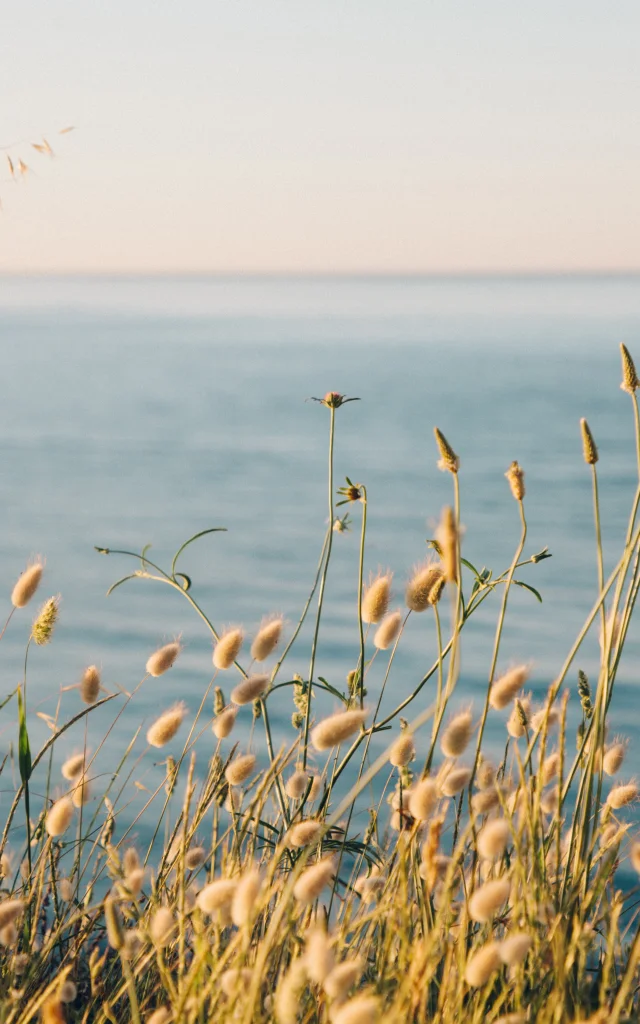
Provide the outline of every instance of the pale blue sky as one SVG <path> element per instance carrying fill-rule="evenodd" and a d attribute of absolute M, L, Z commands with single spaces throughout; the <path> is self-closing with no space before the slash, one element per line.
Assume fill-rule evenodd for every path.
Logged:
<path fill-rule="evenodd" d="M 640 3 L 636 0 L 536 0 L 395 0 L 253 0 L 109 0 L 23 0 L 6 15 L 0 45 L 0 147 L 45 135 L 60 155 L 52 162 L 23 146 L 10 150 L 35 169 L 25 182 L 13 186 L 5 166 L 0 173 L 0 270 L 164 271 L 408 271 L 640 268 Z M 78 125 L 72 134 L 56 138 L 56 128 Z"/>

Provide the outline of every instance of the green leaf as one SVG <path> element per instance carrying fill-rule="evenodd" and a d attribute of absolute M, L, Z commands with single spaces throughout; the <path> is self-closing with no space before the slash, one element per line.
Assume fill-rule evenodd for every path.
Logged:
<path fill-rule="evenodd" d="M 477 579 L 480 579 L 480 574 L 476 568 L 465 558 L 461 558 L 461 563 L 463 564 L 473 572 Z"/>
<path fill-rule="evenodd" d="M 210 528 L 197 533 L 187 540 L 177 551 L 172 561 L 171 574 L 175 579 L 175 568 L 179 557 L 186 548 L 194 541 L 206 535 L 216 532 L 227 532 L 225 528 Z"/>
<path fill-rule="evenodd" d="M 526 583 L 517 580 L 513 580 L 513 583 L 527 590 L 533 594 L 541 604 L 543 601 L 542 597 L 540 594 L 535 588 Z"/>
<path fill-rule="evenodd" d="M 31 777 L 32 765 L 28 733 L 27 728 L 25 708 L 21 688 L 18 688 L 18 695 L 19 736 L 18 755 L 18 759 L 19 767 L 22 783 L 26 784 Z"/>

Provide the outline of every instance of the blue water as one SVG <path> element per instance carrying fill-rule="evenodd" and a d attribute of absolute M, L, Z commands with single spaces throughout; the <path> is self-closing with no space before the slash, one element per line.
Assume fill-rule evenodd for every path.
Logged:
<path fill-rule="evenodd" d="M 408 571 L 423 555 L 443 505 L 451 502 L 451 478 L 437 469 L 432 429 L 437 423 L 461 456 L 463 554 L 477 565 L 502 570 L 508 565 L 519 536 L 519 517 L 503 474 L 517 458 L 526 471 L 529 554 L 548 546 L 554 558 L 526 568 L 521 576 L 543 593 L 543 605 L 524 591 L 513 592 L 500 662 L 533 661 L 532 689 L 541 696 L 552 681 L 596 596 L 590 475 L 582 460 L 578 418 L 587 416 L 602 455 L 599 465 L 607 569 L 617 560 L 637 477 L 630 398 L 621 392 L 618 343 L 624 340 L 640 360 L 640 281 L 636 278 L 0 279 L 2 530 L 0 531 L 0 573 L 9 612 L 9 590 L 31 554 L 46 555 L 46 582 L 40 596 L 61 592 L 60 621 L 52 644 L 30 652 L 28 678 L 32 749 L 50 736 L 45 722 L 35 713 L 55 714 L 61 690 L 77 682 L 87 663 L 101 664 L 107 689 L 133 688 L 143 676 L 148 653 L 175 634 L 182 634 L 186 649 L 170 675 L 146 682 L 114 728 L 96 764 L 110 772 L 138 725 L 180 696 L 193 714 L 211 677 L 211 642 L 201 619 L 168 587 L 135 579 L 106 599 L 107 587 L 134 564 L 117 557 L 98 556 L 93 545 L 139 550 L 152 542 L 152 555 L 165 566 L 182 540 L 211 525 L 229 530 L 201 540 L 183 555 L 182 567 L 192 577 L 194 595 L 216 625 L 242 622 L 250 632 L 272 610 L 284 613 L 291 625 L 296 621 L 311 586 L 327 521 L 327 410 L 307 399 L 333 389 L 361 398 L 337 412 L 336 487 L 349 477 L 365 483 L 370 494 L 366 571 L 391 567 L 400 604 Z M 358 653 L 356 581 L 361 506 L 353 507 L 353 532 L 335 537 L 317 672 L 340 688 Z M 498 602 L 487 602 L 464 633 L 458 695 L 452 706 L 471 700 L 481 710 Z M 407 695 L 435 657 L 435 636 L 431 617 L 413 615 L 398 653 L 383 707 L 390 708 Z M 611 728 L 633 738 L 640 724 L 637 697 L 638 630 L 633 626 L 616 686 Z M 3 694 L 20 680 L 32 608 L 15 616 L 0 646 Z M 289 692 L 271 704 L 277 745 L 293 742 Z M 88 717 L 88 746 L 94 750 L 113 720 L 116 701 Z M 587 642 L 568 678 L 576 717 L 575 670 L 597 671 L 597 639 Z M 283 679 L 307 674 L 309 629 L 293 650 Z M 154 786 L 164 754 L 144 755 L 133 775 L 143 786 Z M 15 746 L 15 703 L 1 711 L 0 750 Z M 492 713 L 487 738 L 499 757 L 505 741 L 504 716 Z M 60 719 L 65 720 L 82 708 L 76 690 L 63 691 Z M 84 726 L 75 726 L 61 743 L 63 756 L 84 744 Z M 370 700 L 376 699 L 383 665 L 378 664 L 368 680 Z M 11 798 L 10 764 L 0 780 L 3 807 Z M 430 684 L 414 704 L 415 713 L 425 709 L 434 688 Z M 632 744 L 628 771 L 640 769 L 640 748 Z M 207 731 L 200 744 L 201 752 L 213 751 L 213 740 Z M 147 796 L 133 791 L 132 815 Z M 236 677 L 225 672 L 221 685 L 228 691 Z M 331 701 L 318 700 L 318 712 L 333 710 Z M 250 712 L 240 717 L 247 738 Z"/>

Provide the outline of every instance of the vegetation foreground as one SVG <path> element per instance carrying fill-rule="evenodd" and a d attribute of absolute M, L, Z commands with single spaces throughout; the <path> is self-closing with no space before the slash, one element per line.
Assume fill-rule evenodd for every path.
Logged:
<path fill-rule="evenodd" d="M 333 392 L 321 399 L 329 420 L 329 522 L 312 591 L 295 627 L 268 616 L 250 641 L 239 626 L 219 632 L 191 595 L 191 579 L 175 568 L 190 539 L 163 570 L 146 555 L 100 550 L 137 559 L 129 579 L 144 578 L 175 588 L 213 635 L 213 675 L 195 716 L 182 703 L 169 707 L 147 728 L 148 757 L 160 749 L 167 772 L 132 824 L 125 817 L 133 739 L 121 763 L 106 779 L 92 767 L 101 748 L 68 754 L 66 729 L 113 701 L 116 712 L 111 728 L 146 680 L 166 673 L 180 657 L 180 641 L 164 645 L 150 659 L 134 693 L 107 693 L 94 665 L 77 684 L 76 711 L 69 721 L 51 720 L 52 735 L 36 756 L 29 751 L 28 657 L 31 646 L 50 643 L 58 612 L 57 598 L 48 599 L 32 623 L 23 682 L 4 702 L 4 715 L 17 706 L 19 783 L 1 835 L 0 1022 L 622 1022 L 640 1020 L 640 924 L 635 890 L 616 889 L 615 871 L 626 857 L 630 872 L 640 872 L 640 840 L 634 838 L 627 815 L 639 796 L 635 783 L 622 776 L 626 741 L 608 735 L 607 716 L 640 582 L 640 421 L 637 402 L 638 378 L 629 352 L 622 346 L 623 388 L 633 400 L 639 479 L 618 561 L 606 580 L 602 563 L 596 446 L 586 421 L 580 421 L 587 469 L 592 474 L 595 518 L 594 605 L 545 699 L 536 706 L 526 692 L 528 664 L 498 667 L 509 594 L 521 570 L 549 556 L 547 550 L 527 556 L 524 472 L 515 461 L 505 474 L 521 521 L 521 538 L 508 569 L 498 575 L 476 569 L 460 554 L 459 458 L 437 428 L 440 468 L 452 475 L 453 501 L 443 512 L 430 559 L 415 568 L 405 588 L 405 609 L 390 610 L 391 573 L 382 572 L 365 583 L 367 487 L 350 481 L 336 490 L 332 474 L 336 416 L 351 399 Z M 359 580 L 353 580 L 357 606 L 357 666 L 351 667 L 344 692 L 318 674 L 316 660 L 334 535 L 349 522 L 336 512 L 346 503 L 361 521 Z M 466 621 L 488 599 L 496 603 L 495 635 L 485 700 L 479 711 L 456 702 L 459 657 Z M 408 616 L 425 613 L 434 620 L 432 666 L 391 713 L 380 712 Z M 307 679 L 282 671 L 295 638 L 308 615 L 313 627 Z M 42 561 L 32 562 L 14 586 L 10 620 L 29 604 L 44 576 Z M 502 716 L 507 740 L 500 764 L 482 754 L 487 716 Z M 591 630 L 600 634 L 600 665 L 588 677 L 574 667 L 575 656 Z M 289 748 L 274 750 L 269 714 L 293 713 Z M 142 816 L 157 823 L 145 849 L 135 846 L 135 826 Z M 383 792 L 370 807 L 366 830 L 353 827 L 367 792 Z M 568 704 L 574 702 L 581 718 L 576 735 L 568 729 Z M 206 766 L 195 741 L 213 729 Z M 323 718 L 316 698 L 341 709 Z M 371 739 L 382 733 L 387 747 L 379 757 Z"/>

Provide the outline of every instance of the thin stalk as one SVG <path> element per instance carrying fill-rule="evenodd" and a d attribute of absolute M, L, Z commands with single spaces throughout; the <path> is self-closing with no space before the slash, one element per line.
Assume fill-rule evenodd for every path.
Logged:
<path fill-rule="evenodd" d="M 361 485 L 363 509 L 359 558 L 358 587 L 358 621 L 360 644 L 359 676 L 360 708 L 364 708 L 364 681 L 365 647 L 364 629 L 362 615 L 363 582 L 364 560 L 367 519 L 367 498 L 366 487 Z"/>

